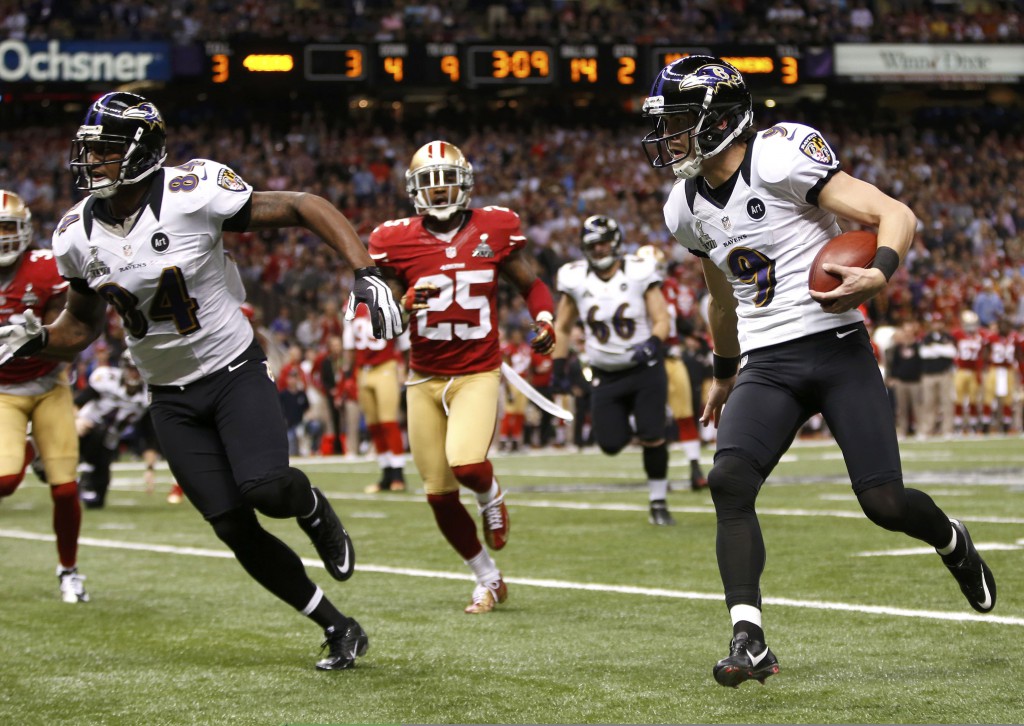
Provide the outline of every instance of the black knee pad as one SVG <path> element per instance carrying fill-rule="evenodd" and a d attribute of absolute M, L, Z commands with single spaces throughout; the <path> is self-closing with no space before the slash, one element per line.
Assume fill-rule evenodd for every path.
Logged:
<path fill-rule="evenodd" d="M 252 543 L 262 530 L 253 510 L 246 508 L 232 510 L 214 517 L 209 520 L 217 537 L 233 551 L 237 552 Z"/>
<path fill-rule="evenodd" d="M 289 467 L 284 473 L 264 479 L 249 486 L 243 495 L 247 503 L 262 514 L 274 518 L 290 518 L 310 514 L 314 505 L 314 500 L 309 479 L 301 470 Z"/>
<path fill-rule="evenodd" d="M 716 458 L 714 465 L 708 474 L 707 479 L 714 503 L 720 511 L 723 507 L 737 509 L 753 509 L 755 499 L 763 481 L 762 477 L 752 465 L 739 457 L 726 455 Z"/>

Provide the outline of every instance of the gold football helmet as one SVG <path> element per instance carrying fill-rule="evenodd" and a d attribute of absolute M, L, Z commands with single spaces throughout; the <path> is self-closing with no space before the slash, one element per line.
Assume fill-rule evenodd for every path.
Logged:
<path fill-rule="evenodd" d="M 33 231 L 31 220 L 31 212 L 20 196 L 10 191 L 0 190 L 0 267 L 6 267 L 14 264 L 32 241 Z"/>
<path fill-rule="evenodd" d="M 658 271 L 663 275 L 667 274 L 668 264 L 668 259 L 666 253 L 660 247 L 650 244 L 639 247 L 636 251 L 636 255 L 642 258 L 646 258 L 654 260 Z"/>
<path fill-rule="evenodd" d="M 473 170 L 471 164 L 457 147 L 444 141 L 436 140 L 428 143 L 415 152 L 406 174 L 407 190 L 418 214 L 426 214 L 443 221 L 449 219 L 455 212 L 467 208 L 473 186 Z"/>
<path fill-rule="evenodd" d="M 979 317 L 973 310 L 964 310 L 961 314 L 961 325 L 964 331 L 972 333 L 978 330 L 980 322 Z"/>

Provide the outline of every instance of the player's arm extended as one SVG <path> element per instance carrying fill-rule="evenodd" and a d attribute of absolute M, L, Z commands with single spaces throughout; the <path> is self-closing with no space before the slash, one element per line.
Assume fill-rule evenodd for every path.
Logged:
<path fill-rule="evenodd" d="M 79 352 L 84 349 L 102 334 L 107 302 L 96 292 L 79 290 L 73 281 L 67 293 L 67 299 L 64 307 L 52 322 L 45 326 L 47 330 L 47 345 L 40 354 L 45 357 L 70 360 Z"/>
<path fill-rule="evenodd" d="M 312 231 L 346 259 L 353 269 L 375 266 L 373 262 L 348 219 L 326 199 L 317 195 L 300 192 L 272 191 L 268 192 L 253 192 L 251 198 L 251 210 L 248 230 L 301 226 Z"/>
<path fill-rule="evenodd" d="M 554 347 L 557 337 L 553 325 L 554 302 L 549 288 L 536 274 L 533 264 L 533 258 L 521 249 L 509 255 L 504 261 L 501 267 L 501 275 L 514 284 L 526 302 L 527 308 L 535 322 L 533 326 L 535 334 L 530 346 L 536 351 L 543 354 L 550 354 Z"/>
<path fill-rule="evenodd" d="M 554 326 L 556 333 L 555 344 L 551 355 L 555 361 L 564 360 L 568 356 L 573 328 L 579 317 L 579 312 L 574 300 L 570 295 L 562 294 L 559 300 L 556 312 Z"/>

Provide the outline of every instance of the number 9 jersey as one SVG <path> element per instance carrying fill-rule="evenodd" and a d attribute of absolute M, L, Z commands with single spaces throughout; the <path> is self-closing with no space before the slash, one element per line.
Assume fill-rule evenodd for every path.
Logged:
<path fill-rule="evenodd" d="M 195 159 L 184 165 L 160 169 L 140 210 L 122 224 L 106 217 L 93 195 L 73 207 L 60 222 L 53 234 L 53 247 L 61 274 L 79 291 L 83 284 L 103 297 L 123 318 L 128 346 L 146 382 L 158 385 L 184 385 L 221 369 L 239 355 L 253 340 L 252 328 L 239 308 L 246 295 L 236 265 L 225 253 L 221 236 L 225 229 L 242 230 L 246 225 L 252 188 L 228 167 L 211 160 Z"/>
<path fill-rule="evenodd" d="M 437 235 L 424 228 L 422 216 L 388 221 L 373 230 L 369 242 L 369 254 L 381 267 L 389 268 L 405 287 L 433 284 L 439 290 L 429 299 L 427 308 L 413 313 L 410 326 L 411 339 L 410 369 L 423 374 L 445 376 L 469 374 L 499 369 L 501 363 L 497 316 L 497 288 L 500 267 L 508 257 L 526 245 L 518 215 L 500 206 L 466 210 L 467 219 L 454 234 Z"/>

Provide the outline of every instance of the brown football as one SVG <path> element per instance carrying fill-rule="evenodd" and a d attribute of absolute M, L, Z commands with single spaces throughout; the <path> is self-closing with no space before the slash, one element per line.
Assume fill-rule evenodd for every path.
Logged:
<path fill-rule="evenodd" d="M 856 230 L 841 234 L 830 240 L 821 247 L 811 264 L 808 283 L 810 289 L 819 292 L 830 292 L 841 284 L 841 278 L 826 272 L 821 268 L 824 262 L 853 267 L 868 267 L 875 257 L 877 246 L 877 235 L 873 232 L 865 230 Z"/>

